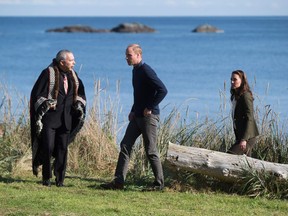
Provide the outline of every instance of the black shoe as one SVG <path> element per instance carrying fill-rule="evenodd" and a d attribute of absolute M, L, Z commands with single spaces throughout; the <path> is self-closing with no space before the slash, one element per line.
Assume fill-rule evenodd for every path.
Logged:
<path fill-rule="evenodd" d="M 100 187 L 107 190 L 123 190 L 124 188 L 124 184 L 118 183 L 114 181 L 111 181 L 113 182 L 102 184 L 101 183 Z"/>
<path fill-rule="evenodd" d="M 159 185 L 161 186 L 153 186 L 152 189 L 154 191 L 163 191 L 164 187 L 164 185 Z"/>
<path fill-rule="evenodd" d="M 49 179 L 47 180 L 43 180 L 42 182 L 43 186 L 51 187 L 51 183 Z"/>
<path fill-rule="evenodd" d="M 164 186 L 151 186 L 153 187 L 149 187 L 142 190 L 143 191 L 163 191 L 164 190 Z"/>
<path fill-rule="evenodd" d="M 164 189 L 164 185 L 160 185 L 155 183 L 153 183 L 153 186 L 145 188 L 145 189 L 142 190 L 144 191 L 163 191 Z"/>
<path fill-rule="evenodd" d="M 57 178 L 55 180 L 57 188 L 58 187 L 63 187 L 64 186 L 63 181 L 58 181 Z"/>
<path fill-rule="evenodd" d="M 59 187 L 64 187 L 64 186 L 63 182 L 56 182 L 56 186 Z"/>

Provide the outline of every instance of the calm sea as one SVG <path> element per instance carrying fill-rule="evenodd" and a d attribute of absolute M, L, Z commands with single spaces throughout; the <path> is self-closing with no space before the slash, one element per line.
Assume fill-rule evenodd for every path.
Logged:
<path fill-rule="evenodd" d="M 42 69 L 50 64 L 51 60 L 60 49 L 68 49 L 74 52 L 77 64 L 75 68 L 85 85 L 88 98 L 88 105 L 92 105 L 94 93 L 94 84 L 97 80 L 101 80 L 101 88 L 103 88 L 103 95 L 110 96 L 113 102 L 119 101 L 121 115 L 126 117 L 130 109 L 132 101 L 131 70 L 124 59 L 126 46 L 131 43 L 137 43 L 142 44 L 144 61 L 154 68 L 158 75 L 167 86 L 169 93 L 161 104 L 162 112 L 162 118 L 169 113 L 174 106 L 180 110 L 189 107 L 189 114 L 190 118 L 205 117 L 217 118 L 222 104 L 227 104 L 226 110 L 229 114 L 230 106 L 229 101 L 230 73 L 236 69 L 242 69 L 247 73 L 250 84 L 256 97 L 254 105 L 263 110 L 267 105 L 283 119 L 287 118 L 288 96 L 288 17 L 0 17 L 0 67 L 1 85 L 5 84 L 14 98 L 24 97 L 28 98 L 32 87 Z M 147 34 L 88 33 L 45 33 L 47 29 L 77 24 L 86 25 L 96 28 L 110 29 L 124 22 L 138 22 L 156 29 L 157 33 Z M 209 24 L 223 30 L 225 33 L 211 34 L 199 34 L 190 32 L 200 24 Z M 117 98 L 117 82 L 120 83 L 119 98 Z M 1 92 L 1 102 L 5 99 L 5 95 Z M 226 95 L 226 99 L 222 99 L 219 95 Z M 18 104 L 14 102 L 17 109 Z"/>

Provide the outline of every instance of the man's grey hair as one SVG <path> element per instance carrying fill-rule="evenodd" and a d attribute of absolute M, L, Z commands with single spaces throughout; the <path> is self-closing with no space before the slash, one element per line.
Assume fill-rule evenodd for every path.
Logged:
<path fill-rule="evenodd" d="M 62 60 L 66 60 L 67 53 L 73 53 L 71 51 L 67 50 L 61 50 L 57 53 L 56 58 L 56 60 L 58 63 Z"/>

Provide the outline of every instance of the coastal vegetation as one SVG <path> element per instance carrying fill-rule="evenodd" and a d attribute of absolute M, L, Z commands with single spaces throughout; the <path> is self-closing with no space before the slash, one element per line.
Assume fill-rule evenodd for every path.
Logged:
<path fill-rule="evenodd" d="M 1 207 L 0 214 L 13 215 L 145 215 L 181 215 L 185 214 L 202 215 L 221 215 L 233 212 L 234 215 L 250 215 L 254 212 L 263 215 L 286 215 L 288 208 L 288 181 L 277 181 L 275 176 L 252 171 L 243 175 L 244 183 L 240 184 L 232 184 L 224 183 L 210 177 L 186 172 L 180 172 L 176 175 L 165 168 L 165 158 L 169 141 L 181 145 L 203 148 L 225 152 L 234 141 L 234 137 L 230 115 L 227 111 L 231 108 L 226 104 L 226 90 L 219 92 L 219 115 L 215 118 L 191 118 L 189 107 L 180 112 L 180 107 L 176 107 L 170 111 L 168 115 L 162 117 L 159 127 L 158 142 L 166 178 L 164 192 L 142 192 L 143 188 L 153 181 L 153 176 L 144 152 L 141 137 L 136 143 L 127 179 L 127 186 L 125 191 L 102 191 L 99 186 L 103 181 L 110 181 L 113 177 L 118 155 L 118 137 L 126 126 L 127 122 L 119 120 L 120 101 L 118 96 L 111 98 L 108 92 L 100 88 L 101 82 L 96 80 L 94 90 L 94 97 L 90 107 L 88 107 L 86 121 L 83 128 L 69 147 L 66 187 L 62 189 L 54 187 L 50 189 L 44 188 L 40 183 L 42 177 L 33 177 L 31 169 L 31 155 L 29 109 L 29 101 L 26 97 L 13 98 L 13 103 L 7 88 L 0 83 L 0 149 L 0 183 Z M 253 151 L 252 156 L 262 160 L 278 163 L 288 163 L 288 122 L 272 110 L 270 105 L 259 105 L 254 109 L 260 133 L 257 144 Z M 153 200 L 153 204 L 147 208 L 144 200 Z M 62 201 L 62 206 L 58 205 Z"/>

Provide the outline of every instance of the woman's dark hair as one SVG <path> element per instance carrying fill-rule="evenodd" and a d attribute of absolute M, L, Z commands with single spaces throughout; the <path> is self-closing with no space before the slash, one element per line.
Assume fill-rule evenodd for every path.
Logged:
<path fill-rule="evenodd" d="M 232 85 L 230 89 L 231 97 L 230 99 L 233 100 L 234 97 L 237 101 L 240 97 L 240 96 L 246 92 L 249 92 L 253 99 L 253 95 L 251 90 L 245 73 L 241 70 L 236 70 L 232 72 L 231 77 L 233 74 L 237 74 L 240 78 L 241 80 L 241 84 L 239 88 L 235 89 L 232 88 Z"/>

